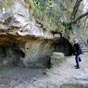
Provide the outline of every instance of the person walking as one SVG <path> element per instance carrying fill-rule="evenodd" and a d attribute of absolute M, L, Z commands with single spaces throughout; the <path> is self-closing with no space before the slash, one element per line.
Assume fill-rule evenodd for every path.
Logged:
<path fill-rule="evenodd" d="M 80 54 L 82 54 L 83 53 L 80 45 L 77 38 L 75 38 L 74 41 L 74 45 L 73 46 L 75 55 L 76 67 L 75 65 L 76 69 L 79 69 L 80 68 L 79 63 L 80 62 L 81 62 Z"/>

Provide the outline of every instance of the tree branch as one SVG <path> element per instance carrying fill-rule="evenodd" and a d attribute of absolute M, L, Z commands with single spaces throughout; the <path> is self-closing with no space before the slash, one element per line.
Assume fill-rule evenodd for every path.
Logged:
<path fill-rule="evenodd" d="M 68 27 L 68 29 L 72 29 L 71 26 L 72 28 L 72 24 L 73 24 L 85 17 L 88 16 L 88 12 L 85 13 L 81 15 L 75 20 L 68 23 L 64 23 L 62 24 L 66 27 Z"/>
<path fill-rule="evenodd" d="M 81 19 L 88 15 L 88 12 L 87 12 L 83 14 L 77 18 L 77 19 L 72 22 L 73 23 L 75 23 Z"/>

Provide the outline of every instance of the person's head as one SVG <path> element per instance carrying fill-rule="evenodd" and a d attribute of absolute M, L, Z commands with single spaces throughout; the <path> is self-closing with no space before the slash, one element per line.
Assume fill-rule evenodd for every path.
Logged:
<path fill-rule="evenodd" d="M 74 43 L 78 43 L 78 39 L 76 38 L 74 38 Z"/>

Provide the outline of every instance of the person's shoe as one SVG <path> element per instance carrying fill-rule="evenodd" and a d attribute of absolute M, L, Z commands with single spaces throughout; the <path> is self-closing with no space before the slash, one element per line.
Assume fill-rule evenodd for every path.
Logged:
<path fill-rule="evenodd" d="M 77 65 L 74 66 L 77 67 Z"/>
<path fill-rule="evenodd" d="M 75 69 L 80 69 L 80 67 L 76 67 Z"/>

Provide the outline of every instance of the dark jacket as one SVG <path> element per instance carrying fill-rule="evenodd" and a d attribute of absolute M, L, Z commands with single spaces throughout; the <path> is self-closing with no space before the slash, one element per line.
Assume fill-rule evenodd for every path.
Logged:
<path fill-rule="evenodd" d="M 79 43 L 75 43 L 73 47 L 74 49 L 75 54 L 78 55 L 82 54 L 83 53 Z"/>

